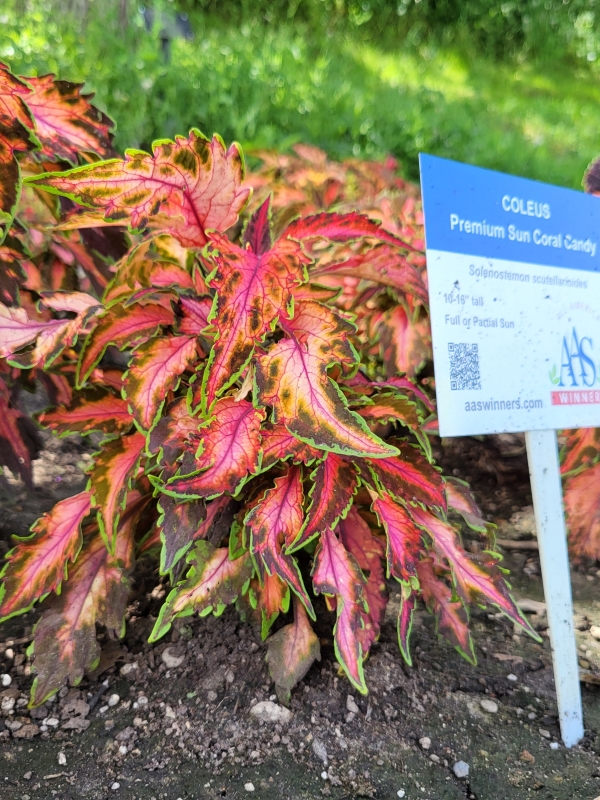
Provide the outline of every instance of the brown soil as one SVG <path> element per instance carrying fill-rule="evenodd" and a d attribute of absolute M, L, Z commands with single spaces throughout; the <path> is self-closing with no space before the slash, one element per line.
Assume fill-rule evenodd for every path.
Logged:
<path fill-rule="evenodd" d="M 151 564 L 142 561 L 137 572 L 124 642 L 103 639 L 103 658 L 98 670 L 75 689 L 64 688 L 53 702 L 30 713 L 26 707 L 31 678 L 25 652 L 36 612 L 8 621 L 0 630 L 0 673 L 10 674 L 13 683 L 0 691 L 4 709 L 0 714 L 0 798 L 8 800 L 62 800 L 116 798 L 166 800 L 212 798 L 372 798 L 512 800 L 529 797 L 558 800 L 592 800 L 600 794 L 600 708 L 597 686 L 583 683 L 586 738 L 569 752 L 560 743 L 549 643 L 543 612 L 530 618 L 544 640 L 539 646 L 490 609 L 472 612 L 478 667 L 473 667 L 436 635 L 432 618 L 418 612 L 412 640 L 414 667 L 404 666 L 396 644 L 395 619 L 399 598 L 394 586 L 383 632 L 365 668 L 370 695 L 360 697 L 337 671 L 329 627 L 321 627 L 322 659 L 292 693 L 290 722 L 283 724 L 260 722 L 249 711 L 256 703 L 275 697 L 259 635 L 231 609 L 220 618 L 186 619 L 156 646 L 146 640 L 165 590 L 152 590 L 157 580 Z M 435 452 L 444 466 L 472 482 L 479 503 L 505 539 L 531 538 L 530 495 L 523 444 L 519 436 L 440 442 Z M 25 534 L 29 525 L 58 499 L 83 488 L 90 444 L 75 438 L 49 439 L 35 467 L 35 492 L 28 493 L 13 481 L 1 488 L 0 539 L 8 547 L 10 534 Z M 600 645 L 591 635 L 590 626 L 600 624 L 596 565 L 588 565 L 585 571 L 573 573 L 578 644 L 592 681 L 600 665 Z M 506 553 L 516 597 L 540 601 L 544 598 L 535 551 L 510 551 Z M 460 759 L 470 765 L 467 779 L 456 779 L 452 766 Z M 481 708 L 483 698 L 497 702 L 496 714 Z M 467 545 L 477 550 L 477 536 L 466 532 Z"/>

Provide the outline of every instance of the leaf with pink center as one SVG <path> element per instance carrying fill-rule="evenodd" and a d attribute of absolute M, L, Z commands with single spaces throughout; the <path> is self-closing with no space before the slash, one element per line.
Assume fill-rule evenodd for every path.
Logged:
<path fill-rule="evenodd" d="M 419 555 L 423 547 L 421 530 L 415 523 L 405 507 L 393 500 L 390 496 L 384 494 L 375 498 L 373 502 L 373 508 L 377 514 L 378 518 L 386 533 L 387 539 L 387 564 L 388 576 L 392 576 L 401 582 L 408 583 L 415 577 Z"/>
<path fill-rule="evenodd" d="M 388 601 L 388 595 L 383 564 L 385 550 L 383 541 L 373 533 L 365 520 L 353 506 L 345 518 L 340 520 L 339 527 L 340 540 L 348 551 L 353 556 L 366 577 L 364 593 L 367 609 L 363 614 L 363 628 L 360 633 L 363 657 L 369 652 L 371 646 L 379 637 Z"/>
<path fill-rule="evenodd" d="M 345 515 L 353 502 L 353 498 L 358 486 L 358 478 L 356 470 L 352 464 L 333 453 L 328 453 L 310 476 L 312 485 L 309 495 L 311 503 L 307 512 L 305 523 L 298 536 L 289 549 L 293 550 L 301 547 L 327 528 L 334 529 L 339 519 Z"/>
<path fill-rule="evenodd" d="M 187 370 L 192 368 L 198 356 L 196 337 L 179 336 L 152 339 L 136 348 L 131 361 L 129 371 L 126 373 L 124 391 L 131 407 L 134 418 L 141 428 L 150 431 L 159 419 L 167 394 L 177 388 L 181 375 Z"/>
<path fill-rule="evenodd" d="M 304 520 L 303 501 L 303 491 L 300 468 L 292 465 L 283 476 L 275 479 L 274 486 L 266 491 L 263 496 L 247 515 L 244 523 L 250 533 L 250 550 L 255 562 L 259 577 L 263 583 L 267 573 L 271 575 L 275 574 L 290 587 L 300 598 L 311 615 L 314 616 L 311 602 L 306 592 L 296 559 L 285 552 L 285 547 L 293 541 L 301 527 Z"/>
<path fill-rule="evenodd" d="M 83 492 L 58 502 L 49 513 L 42 516 L 32 527 L 32 535 L 28 537 L 16 537 L 18 544 L 6 555 L 6 563 L 0 577 L 4 580 L 0 589 L 0 618 L 4 619 L 28 611 L 37 600 L 41 600 L 51 591 L 59 592 L 62 582 L 66 578 L 68 564 L 75 561 L 80 550 L 82 541 L 81 524 L 90 511 L 90 496 L 88 492 Z"/>
<path fill-rule="evenodd" d="M 428 461 L 422 454 L 419 449 L 408 443 L 393 439 L 389 441 L 398 448 L 399 455 L 393 458 L 380 459 L 369 461 L 369 470 L 376 483 L 382 487 L 387 493 L 400 500 L 410 503 L 419 503 L 435 507 L 446 508 L 446 500 L 444 482 L 442 476 Z"/>
<path fill-rule="evenodd" d="M 462 547 L 457 532 L 450 524 L 418 506 L 410 510 L 413 519 L 432 537 L 435 549 L 442 557 L 447 559 L 455 582 L 457 593 L 465 602 L 488 603 L 496 606 L 514 622 L 528 632 L 534 639 L 540 639 L 516 605 L 509 592 L 509 588 L 497 566 L 498 561 L 492 557 L 476 561 L 474 557 L 469 557 Z"/>
<path fill-rule="evenodd" d="M 102 535 L 109 550 L 114 552 L 115 538 L 119 519 L 123 510 L 128 492 L 136 475 L 145 446 L 145 436 L 137 432 L 131 435 L 102 442 L 100 452 L 94 456 L 94 468 L 90 476 L 89 489 L 92 494 L 92 505 L 99 510 L 98 519 Z"/>
<path fill-rule="evenodd" d="M 33 632 L 33 647 L 35 679 L 31 691 L 31 705 L 36 706 L 44 702 L 69 679 L 71 685 L 78 685 L 86 672 L 92 671 L 100 661 L 100 646 L 97 640 L 96 625 L 102 625 L 114 636 L 120 637 L 124 635 L 126 609 L 130 588 L 129 576 L 133 565 L 133 532 L 140 506 L 134 506 L 131 515 L 124 515 L 119 527 L 115 553 L 109 553 L 101 537 L 93 533 L 89 534 L 60 596 L 52 599 L 44 611 Z"/>
<path fill-rule="evenodd" d="M 106 434 L 123 433 L 129 430 L 133 423 L 133 418 L 129 412 L 126 401 L 112 394 L 104 392 L 94 392 L 87 394 L 80 394 L 68 408 L 60 407 L 51 411 L 43 412 L 39 417 L 40 424 L 61 436 L 77 433 L 84 435 L 96 431 L 101 431 Z"/>
<path fill-rule="evenodd" d="M 325 307 L 320 321 L 315 319 L 317 303 L 306 303 L 285 327 L 288 336 L 273 346 L 267 354 L 257 359 L 256 383 L 258 397 L 262 403 L 273 406 L 273 421 L 284 425 L 296 437 L 316 448 L 345 455 L 358 455 L 379 458 L 395 454 L 397 450 L 385 443 L 371 432 L 362 418 L 350 410 L 339 387 L 328 375 L 329 365 L 349 358 L 348 323 Z M 309 323 L 317 331 L 313 334 L 308 327 Z"/>
<path fill-rule="evenodd" d="M 468 626 L 468 614 L 462 602 L 458 599 L 453 599 L 453 592 L 441 576 L 436 575 L 433 565 L 433 560 L 428 558 L 419 562 L 418 569 L 419 582 L 423 599 L 427 607 L 436 618 L 437 630 L 470 662 L 475 664 L 476 660 L 473 643 Z"/>
<path fill-rule="evenodd" d="M 209 229 L 225 230 L 235 223 L 248 198 L 250 190 L 242 186 L 244 171 L 243 156 L 235 143 L 226 150 L 223 141 L 215 136 L 211 141 L 194 128 L 188 139 L 178 136 L 175 141 L 161 140 L 154 143 L 152 155 L 139 150 L 127 150 L 124 158 L 94 163 L 61 173 L 49 173 L 29 178 L 28 183 L 53 193 L 65 196 L 85 206 L 102 209 L 106 221 L 128 221 L 132 230 L 141 231 L 150 224 L 157 230 L 174 235 L 184 247 L 202 247 L 207 241 L 205 231 Z"/>
<path fill-rule="evenodd" d="M 363 669 L 364 654 L 362 644 L 364 625 L 364 615 L 367 610 L 364 596 L 366 581 L 357 562 L 331 530 L 327 529 L 321 534 L 315 555 L 313 573 L 313 585 L 316 592 L 335 598 L 337 619 L 334 629 L 334 641 L 336 656 L 351 682 L 361 693 L 366 694 L 367 690 Z"/>
<path fill-rule="evenodd" d="M 209 283 L 216 289 L 216 301 L 211 317 L 217 333 L 210 358 L 204 386 L 206 408 L 210 409 L 217 395 L 233 383 L 248 363 L 256 346 L 263 342 L 267 333 L 272 330 L 280 316 L 286 316 L 292 301 L 293 288 L 305 280 L 305 267 L 310 261 L 297 242 L 281 239 L 267 252 L 258 255 L 231 242 L 226 236 L 211 233 L 210 240 L 216 251 L 213 258 L 217 268 Z"/>
<path fill-rule="evenodd" d="M 171 478 L 166 485 L 159 486 L 161 491 L 176 497 L 205 498 L 215 497 L 225 492 L 236 494 L 250 474 L 257 472 L 260 467 L 260 429 L 265 417 L 265 411 L 255 408 L 245 400 L 237 401 L 232 397 L 225 397 L 216 402 L 210 420 L 197 432 L 201 443 L 201 451 L 195 458 L 191 474 Z"/>

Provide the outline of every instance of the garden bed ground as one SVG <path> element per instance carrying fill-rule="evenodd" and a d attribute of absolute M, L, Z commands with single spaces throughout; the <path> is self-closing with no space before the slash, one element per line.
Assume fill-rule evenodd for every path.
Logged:
<path fill-rule="evenodd" d="M 0 630 L 0 671 L 11 675 L 12 685 L 0 691 L 0 775 L 2 800 L 68 800 L 116 797 L 144 800 L 198 800 L 206 798 L 372 798 L 513 800 L 532 796 L 546 800 L 594 800 L 600 793 L 600 690 L 591 680 L 600 679 L 600 645 L 591 635 L 590 626 L 600 624 L 600 579 L 595 576 L 597 565 L 573 573 L 577 635 L 588 683 L 583 684 L 586 738 L 569 752 L 560 745 L 550 651 L 541 602 L 543 598 L 536 552 L 510 549 L 506 553 L 516 597 L 528 600 L 534 626 L 543 634 L 543 645 L 515 632 L 512 625 L 489 610 L 476 610 L 472 617 L 479 665 L 474 668 L 437 637 L 431 617 L 418 612 L 412 642 L 414 667 L 405 667 L 397 649 L 395 621 L 399 598 L 394 587 L 383 633 L 365 668 L 370 695 L 360 697 L 337 672 L 329 630 L 321 629 L 322 658 L 292 695 L 290 720 L 284 724 L 260 721 L 249 710 L 274 695 L 259 635 L 231 609 L 220 618 L 187 619 L 156 646 L 146 642 L 161 600 L 148 564 L 139 566 L 124 642 L 105 640 L 98 672 L 41 709 L 27 712 L 25 696 L 31 682 L 25 652 L 36 612 L 8 621 Z M 436 448 L 441 461 L 471 480 L 478 500 L 504 539 L 531 539 L 530 497 L 524 449 L 518 436 L 452 441 Z M 75 439 L 49 439 L 35 466 L 35 491 L 29 494 L 16 483 L 0 489 L 0 546 L 8 547 L 10 533 L 23 535 L 33 520 L 56 500 L 82 488 L 89 444 Z M 470 765 L 467 779 L 458 779 L 452 770 L 458 760 Z M 494 700 L 497 712 L 485 711 L 480 701 Z"/>

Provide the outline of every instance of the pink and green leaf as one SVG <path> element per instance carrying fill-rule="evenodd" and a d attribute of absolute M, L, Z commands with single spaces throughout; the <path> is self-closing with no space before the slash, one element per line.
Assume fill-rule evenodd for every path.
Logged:
<path fill-rule="evenodd" d="M 285 552 L 285 546 L 291 544 L 304 520 L 303 501 L 303 491 L 300 468 L 292 465 L 285 474 L 275 480 L 275 485 L 266 491 L 264 495 L 246 516 L 244 523 L 250 533 L 250 550 L 254 559 L 260 580 L 264 583 L 266 574 L 275 574 L 291 588 L 303 602 L 310 615 L 314 617 L 312 605 L 306 592 L 296 559 Z"/>
<path fill-rule="evenodd" d="M 470 663 L 475 664 L 476 660 L 473 643 L 469 630 L 469 618 L 465 607 L 459 599 L 454 599 L 452 590 L 443 579 L 435 573 L 432 559 L 427 558 L 419 562 L 418 573 L 420 587 L 424 602 L 436 619 L 437 629 Z"/>
<path fill-rule="evenodd" d="M 149 640 L 156 641 L 169 630 L 175 618 L 188 616 L 196 612 L 204 616 L 212 611 L 217 616 L 243 593 L 252 575 L 253 568 L 250 556 L 246 554 L 235 560 L 230 560 L 228 547 L 216 548 L 208 542 L 202 540 L 197 542 L 194 548 L 187 558 L 189 569 L 184 580 L 179 582 L 171 591 L 163 605 Z"/>
<path fill-rule="evenodd" d="M 182 373 L 191 368 L 197 356 L 197 342 L 195 337 L 181 336 L 154 338 L 136 348 L 131 361 L 129 370 L 126 375 L 124 391 L 131 407 L 134 418 L 140 427 L 148 432 L 158 420 L 167 394 L 177 388 Z"/>
<path fill-rule="evenodd" d="M 360 635 L 363 657 L 369 652 L 371 646 L 379 637 L 388 601 L 388 593 L 385 580 L 385 574 L 382 562 L 385 551 L 384 545 L 380 538 L 374 535 L 367 523 L 353 506 L 345 518 L 340 521 L 339 526 L 340 539 L 346 549 L 355 559 L 363 573 L 367 576 L 363 594 L 367 609 L 363 614 L 363 626 Z"/>
<path fill-rule="evenodd" d="M 81 94 L 82 85 L 56 79 L 52 74 L 26 79 L 33 90 L 27 97 L 27 104 L 35 120 L 35 129 L 42 146 L 41 156 L 47 160 L 62 160 L 77 164 L 79 154 L 83 152 L 93 153 L 103 158 L 113 154 L 111 130 L 113 121 L 89 102 L 94 94 Z"/>
<path fill-rule="evenodd" d="M 361 693 L 366 694 L 367 689 L 364 677 L 363 664 L 364 655 L 362 644 L 364 625 L 364 614 L 367 610 L 364 595 L 366 581 L 355 558 L 349 552 L 331 530 L 327 529 L 321 534 L 315 555 L 313 574 L 314 591 L 335 598 L 337 618 L 334 630 L 334 641 L 336 656 L 351 682 Z"/>
<path fill-rule="evenodd" d="M 217 293 L 214 309 L 211 315 L 217 334 L 210 357 L 204 385 L 206 408 L 210 408 L 218 394 L 233 383 L 247 364 L 256 346 L 261 343 L 281 315 L 286 315 L 292 300 L 293 288 L 305 280 L 305 266 L 310 262 L 299 243 L 284 239 L 279 240 L 270 251 L 258 255 L 231 242 L 226 236 L 211 233 L 210 242 L 216 251 L 213 257 L 217 268 L 209 282 Z"/>
<path fill-rule="evenodd" d="M 497 566 L 497 559 L 491 558 L 478 561 L 467 555 L 460 542 L 456 530 L 447 522 L 418 507 L 409 510 L 414 520 L 420 526 L 432 537 L 435 549 L 440 556 L 447 559 L 455 582 L 457 593 L 464 602 L 489 603 L 496 606 L 514 622 L 535 638 L 539 639 L 522 613 L 516 605 L 509 592 L 509 588 Z"/>
<path fill-rule="evenodd" d="M 6 358 L 28 344 L 34 342 L 41 333 L 63 329 L 66 324 L 64 320 L 53 320 L 49 321 L 29 319 L 25 308 L 8 307 L 0 303 L 0 357 Z"/>
<path fill-rule="evenodd" d="M 405 507 L 394 501 L 389 495 L 384 494 L 374 498 L 373 508 L 377 514 L 380 523 L 386 532 L 387 540 L 387 568 L 388 576 L 392 576 L 401 582 L 410 583 L 416 574 L 419 555 L 423 547 L 421 530 L 416 525 Z"/>
<path fill-rule="evenodd" d="M 51 511 L 43 516 L 33 525 L 31 537 L 17 538 L 17 546 L 8 553 L 6 563 L 0 577 L 4 580 L 0 589 L 0 618 L 4 619 L 28 611 L 36 601 L 43 599 L 51 591 L 60 592 L 62 581 L 66 578 L 68 563 L 76 560 L 82 544 L 81 523 L 90 511 L 90 496 L 88 492 L 83 492 L 58 502 Z"/>
<path fill-rule="evenodd" d="M 273 624 L 280 613 L 287 613 L 289 609 L 291 593 L 288 583 L 282 580 L 276 573 L 269 574 L 266 570 L 262 577 L 262 583 L 257 580 L 253 589 L 257 606 L 261 613 L 261 639 L 266 639 Z"/>
<path fill-rule="evenodd" d="M 259 255 L 267 253 L 272 248 L 271 223 L 271 196 L 269 196 L 251 216 L 242 234 L 242 242 L 245 247 L 249 247 L 252 253 Z"/>
<path fill-rule="evenodd" d="M 234 494 L 239 490 L 249 475 L 260 470 L 260 429 L 265 417 L 265 411 L 255 408 L 245 400 L 237 401 L 232 397 L 224 397 L 215 404 L 211 418 L 198 432 L 201 443 L 201 452 L 195 459 L 193 472 L 187 476 L 173 478 L 164 486 L 160 486 L 161 491 L 174 496 L 194 498 L 211 498 L 226 492 Z"/>
<path fill-rule="evenodd" d="M 78 379 L 80 386 L 88 379 L 110 344 L 122 349 L 126 346 L 132 346 L 145 341 L 156 334 L 160 327 L 172 325 L 175 319 L 173 311 L 160 305 L 134 305 L 130 307 L 113 307 L 101 317 L 95 329 L 87 339 L 82 350 L 78 367 Z"/>
<path fill-rule="evenodd" d="M 484 518 L 472 492 L 469 489 L 468 484 L 455 478 L 446 478 L 445 489 L 448 507 L 461 515 L 469 527 L 480 532 L 486 532 L 488 528 L 489 524 Z"/>
<path fill-rule="evenodd" d="M 384 392 L 376 397 L 370 404 L 357 409 L 356 410 L 363 418 L 369 421 L 382 423 L 399 421 L 404 425 L 414 430 L 418 428 L 420 420 L 417 410 L 416 403 L 401 395 L 390 392 Z"/>
<path fill-rule="evenodd" d="M 285 229 L 283 236 L 301 241 L 318 237 L 323 238 L 336 242 L 346 242 L 365 237 L 374 238 L 408 250 L 414 250 L 412 246 L 382 228 L 380 223 L 356 212 L 344 213 L 322 213 L 297 219 Z"/>
<path fill-rule="evenodd" d="M 49 173 L 28 179 L 29 183 L 54 193 L 66 196 L 85 206 L 102 209 L 107 221 L 128 221 L 133 230 L 143 230 L 150 222 L 157 229 L 174 235 L 184 247 L 202 247 L 207 241 L 205 233 L 207 229 L 225 230 L 235 223 L 248 198 L 250 190 L 242 186 L 244 171 L 243 157 L 236 143 L 226 150 L 220 137 L 209 140 L 194 128 L 187 139 L 177 136 L 175 141 L 159 140 L 153 144 L 153 155 L 137 150 L 127 150 L 124 159 L 114 159 L 81 167 L 62 173 Z"/>
<path fill-rule="evenodd" d="M 399 500 L 413 504 L 418 503 L 433 507 L 446 508 L 446 501 L 444 481 L 441 475 L 428 461 L 417 448 L 406 442 L 401 442 L 393 439 L 389 441 L 398 448 L 399 455 L 393 458 L 380 459 L 369 461 L 369 469 L 377 484 L 391 495 Z"/>
<path fill-rule="evenodd" d="M 157 505 L 160 515 L 158 523 L 162 545 L 160 561 L 160 573 L 165 574 L 173 569 L 189 549 L 194 541 L 199 538 L 198 530 L 207 518 L 207 508 L 204 500 L 194 500 L 184 503 L 169 496 L 161 495 Z"/>
<path fill-rule="evenodd" d="M 90 395 L 82 394 L 78 395 L 69 408 L 63 406 L 51 411 L 43 412 L 39 417 L 40 424 L 61 436 L 77 433 L 85 435 L 94 431 L 101 431 L 106 434 L 121 433 L 127 432 L 133 424 L 133 418 L 129 411 L 125 401 L 108 393 L 96 393 Z"/>
<path fill-rule="evenodd" d="M 339 387 L 328 375 L 328 367 L 338 359 L 338 353 L 345 347 L 346 323 L 341 319 L 336 336 L 332 331 L 330 342 L 325 342 L 318 336 L 308 334 L 304 326 L 304 315 L 300 314 L 285 326 L 291 335 L 273 346 L 267 354 L 257 359 L 256 381 L 258 397 L 262 403 L 273 406 L 273 421 L 284 425 L 296 437 L 316 448 L 345 455 L 355 455 L 382 458 L 397 453 L 396 448 L 389 446 L 371 432 L 362 417 L 349 410 Z"/>
<path fill-rule="evenodd" d="M 124 632 L 124 619 L 130 586 L 129 575 L 132 564 L 133 540 L 130 525 L 118 539 L 117 551 L 111 556 L 101 537 L 93 534 L 88 537 L 60 597 L 53 598 L 34 629 L 33 650 L 35 678 L 31 691 L 31 705 L 36 706 L 44 702 L 68 680 L 73 685 L 77 686 L 86 672 L 94 669 L 100 660 L 100 648 L 96 636 L 96 625 L 100 624 L 121 637 Z"/>
<path fill-rule="evenodd" d="M 137 432 L 131 435 L 117 438 L 102 443 L 100 452 L 94 457 L 94 467 L 90 475 L 89 489 L 92 494 L 92 504 L 98 511 L 100 530 L 109 550 L 114 553 L 115 540 L 119 518 L 124 508 L 127 494 L 136 475 L 145 446 L 146 441 L 143 434 Z"/>
<path fill-rule="evenodd" d="M 303 546 L 326 528 L 334 529 L 340 519 L 345 515 L 352 504 L 354 495 L 358 486 L 358 478 L 356 470 L 352 464 L 333 453 L 328 453 L 310 476 L 312 485 L 309 495 L 311 503 L 308 509 L 304 525 L 289 549 L 290 551 Z"/>
<path fill-rule="evenodd" d="M 354 277 L 374 282 L 397 290 L 403 293 L 417 297 L 423 303 L 428 304 L 428 293 L 422 277 L 417 268 L 407 260 L 406 256 L 387 244 L 368 250 L 338 263 L 320 265 L 311 270 L 311 276 L 329 275 Z"/>

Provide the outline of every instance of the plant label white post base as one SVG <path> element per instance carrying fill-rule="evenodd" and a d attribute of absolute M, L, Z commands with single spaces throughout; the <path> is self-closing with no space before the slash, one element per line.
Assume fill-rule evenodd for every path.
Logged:
<path fill-rule="evenodd" d="M 526 442 L 533 497 L 534 508 L 552 654 L 561 734 L 565 747 L 570 748 L 582 739 L 584 732 L 578 661 L 573 621 L 573 608 L 569 565 L 556 432 L 552 430 L 526 431 Z"/>

